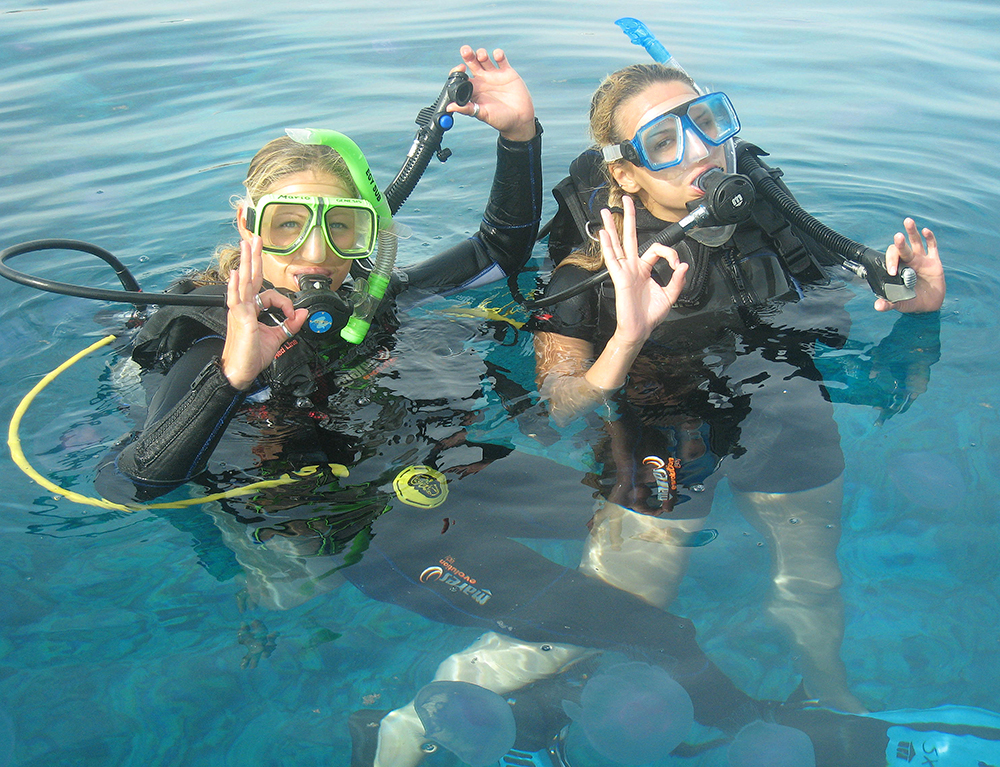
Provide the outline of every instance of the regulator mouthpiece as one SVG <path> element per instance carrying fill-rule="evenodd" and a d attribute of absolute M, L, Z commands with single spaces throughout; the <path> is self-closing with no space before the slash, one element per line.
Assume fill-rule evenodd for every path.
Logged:
<path fill-rule="evenodd" d="M 297 276 L 296 280 L 301 290 L 293 298 L 293 308 L 307 308 L 308 317 L 300 333 L 318 339 L 334 339 L 345 328 L 354 308 L 336 292 L 331 289 L 332 280 L 324 275 L 313 275 L 307 274 Z"/>
<path fill-rule="evenodd" d="M 739 174 L 728 174 L 720 168 L 710 168 L 696 180 L 695 185 L 706 193 L 702 199 L 689 202 L 687 206 L 691 212 L 703 206 L 707 208 L 709 216 L 704 225 L 721 226 L 740 223 L 749 218 L 755 199 L 755 192 L 752 181 L 746 176 Z"/>

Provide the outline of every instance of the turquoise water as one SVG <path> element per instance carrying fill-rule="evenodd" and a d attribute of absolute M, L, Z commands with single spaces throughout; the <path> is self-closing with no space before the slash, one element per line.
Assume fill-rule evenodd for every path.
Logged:
<path fill-rule="evenodd" d="M 998 466 L 1000 462 L 1000 365 L 994 331 L 1000 287 L 996 272 L 1000 113 L 1000 5 L 984 2 L 799 3 L 770 0 L 746 4 L 709 0 L 697 4 L 437 3 L 431 15 L 399 0 L 368 10 L 321 2 L 282 6 L 209 1 L 130 4 L 102 1 L 7 4 L 0 13 L 0 233 L 0 247 L 45 236 L 97 242 L 130 265 L 145 290 L 160 290 L 232 236 L 229 202 L 256 147 L 289 125 L 331 126 L 358 139 L 380 180 L 396 172 L 412 139 L 414 114 L 436 96 L 461 43 L 505 48 L 533 91 L 544 134 L 544 179 L 554 185 L 585 142 L 585 109 L 600 76 L 644 56 L 611 22 L 622 14 L 641 17 L 699 81 L 729 93 L 741 115 L 744 137 L 769 150 L 806 209 L 853 238 L 883 248 L 906 214 L 936 230 L 950 282 L 942 323 L 942 355 L 927 390 L 907 413 L 878 426 L 868 407 L 836 406 L 848 464 L 841 561 L 847 617 L 843 652 L 854 692 L 873 709 L 927 708 L 949 702 L 1000 710 Z M 394 708 L 407 702 L 444 657 L 473 637 L 364 598 L 349 585 L 285 612 L 238 611 L 242 575 L 227 551 L 211 544 L 211 523 L 194 511 L 111 513 L 60 499 L 31 481 L 4 455 L 0 574 L 0 765 L 323 765 L 349 763 L 348 713 L 362 707 Z M 696 552 L 673 611 L 695 620 L 705 650 L 745 690 L 760 697 L 785 698 L 797 684 L 792 656 L 761 610 L 768 584 L 768 556 L 759 539 L 720 493 L 711 521 L 720 538 Z M 25 419 L 20 438 L 34 468 L 64 487 L 89 496 L 96 460 L 128 426 L 122 409 L 135 388 L 115 379 L 115 356 L 107 351 L 90 356 L 44 391 Z M 108 331 L 95 303 L 4 283 L 0 343 L 3 422 L 42 375 Z M 462 120 L 446 141 L 455 156 L 432 166 L 400 216 L 415 231 L 399 259 L 409 264 L 474 231 L 487 193 L 494 136 L 481 125 Z M 465 392 L 463 350 L 477 326 L 429 310 L 415 319 L 407 340 L 433 348 L 434 391 Z M 276 651 L 253 670 L 240 669 L 239 625 L 255 618 L 279 634 Z M 112 275 L 94 260 L 59 255 L 33 269 L 69 281 L 114 288 Z M 893 318 L 870 312 L 871 296 L 857 295 L 852 339 L 875 343 L 888 332 Z M 574 548 L 551 542 L 543 553 L 569 561 Z M 908 454 L 916 472 L 901 472 L 899 457 Z"/>

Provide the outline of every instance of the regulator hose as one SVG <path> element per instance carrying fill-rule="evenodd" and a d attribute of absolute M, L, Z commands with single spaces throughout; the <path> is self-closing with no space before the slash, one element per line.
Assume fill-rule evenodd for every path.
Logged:
<path fill-rule="evenodd" d="M 108 251 L 96 245 L 82 241 L 65 239 L 40 239 L 14 245 L 0 252 L 0 275 L 14 282 L 41 290 L 77 297 L 139 305 L 164 304 L 190 306 L 225 306 L 225 296 L 195 295 L 168 293 L 144 293 L 128 268 Z M 15 257 L 44 250 L 66 250 L 82 252 L 96 256 L 113 267 L 124 290 L 100 289 L 60 282 L 23 273 L 10 267 L 7 262 Z"/>
<path fill-rule="evenodd" d="M 897 275 L 890 275 L 885 268 L 884 255 L 829 228 L 806 211 L 778 184 L 772 170 L 764 166 L 758 158 L 768 154 L 753 144 L 736 137 L 737 161 L 737 170 L 752 180 L 756 191 L 766 200 L 774 205 L 785 218 L 819 243 L 841 257 L 844 266 L 865 279 L 876 294 L 892 302 L 905 300 L 915 297 L 916 274 L 910 266 L 899 269 Z"/>

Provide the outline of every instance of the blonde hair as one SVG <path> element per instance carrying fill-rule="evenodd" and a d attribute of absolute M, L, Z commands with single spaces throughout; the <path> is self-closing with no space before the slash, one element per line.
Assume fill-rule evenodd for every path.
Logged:
<path fill-rule="evenodd" d="M 246 197 L 234 199 L 233 204 L 237 208 L 253 204 L 277 186 L 284 178 L 297 173 L 311 171 L 328 175 L 343 183 L 353 197 L 361 197 L 344 159 L 330 147 L 323 145 L 303 144 L 283 135 L 270 141 L 259 150 L 251 161 L 243 184 L 247 192 Z M 240 259 L 240 249 L 238 245 L 227 244 L 216 248 L 213 265 L 197 276 L 196 281 L 203 284 L 225 282 Z"/>
<path fill-rule="evenodd" d="M 627 102 L 637 97 L 655 83 L 681 82 L 697 92 L 696 83 L 682 70 L 656 63 L 631 65 L 606 76 L 593 95 L 590 107 L 590 132 L 595 148 L 617 144 L 628 139 L 626 126 L 620 124 L 621 107 Z M 594 271 L 601 268 L 603 261 L 599 243 L 589 239 L 582 249 L 572 253 L 560 262 L 560 266 L 569 263 Z M 611 169 L 629 163 L 624 158 L 602 165 L 608 192 L 607 207 L 612 210 L 621 208 L 624 191 L 615 178 Z M 612 213 L 620 236 L 622 232 L 622 222 L 620 213 Z"/>

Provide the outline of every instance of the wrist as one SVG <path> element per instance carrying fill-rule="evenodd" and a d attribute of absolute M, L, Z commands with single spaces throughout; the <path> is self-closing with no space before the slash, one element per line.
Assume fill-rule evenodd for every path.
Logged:
<path fill-rule="evenodd" d="M 619 353 L 630 353 L 634 352 L 633 359 L 645 344 L 649 337 L 650 333 L 646 332 L 627 333 L 618 328 L 614 333 L 604 349 L 612 348 Z"/>
<path fill-rule="evenodd" d="M 215 364 L 221 374 L 233 389 L 244 393 L 253 383 L 254 377 L 247 378 L 244 371 L 241 366 L 232 365 L 227 360 L 225 354 L 222 357 L 215 360 Z"/>
<path fill-rule="evenodd" d="M 608 342 L 596 361 L 587 372 L 585 376 L 589 384 L 605 392 L 617 390 L 624 385 L 633 363 L 644 345 L 645 339 L 623 338 L 616 332 Z"/>
<path fill-rule="evenodd" d="M 528 143 L 543 132 L 540 124 L 537 119 L 532 116 L 530 120 L 523 121 L 508 129 L 500 131 L 500 137 L 505 141 L 516 143 Z"/>

